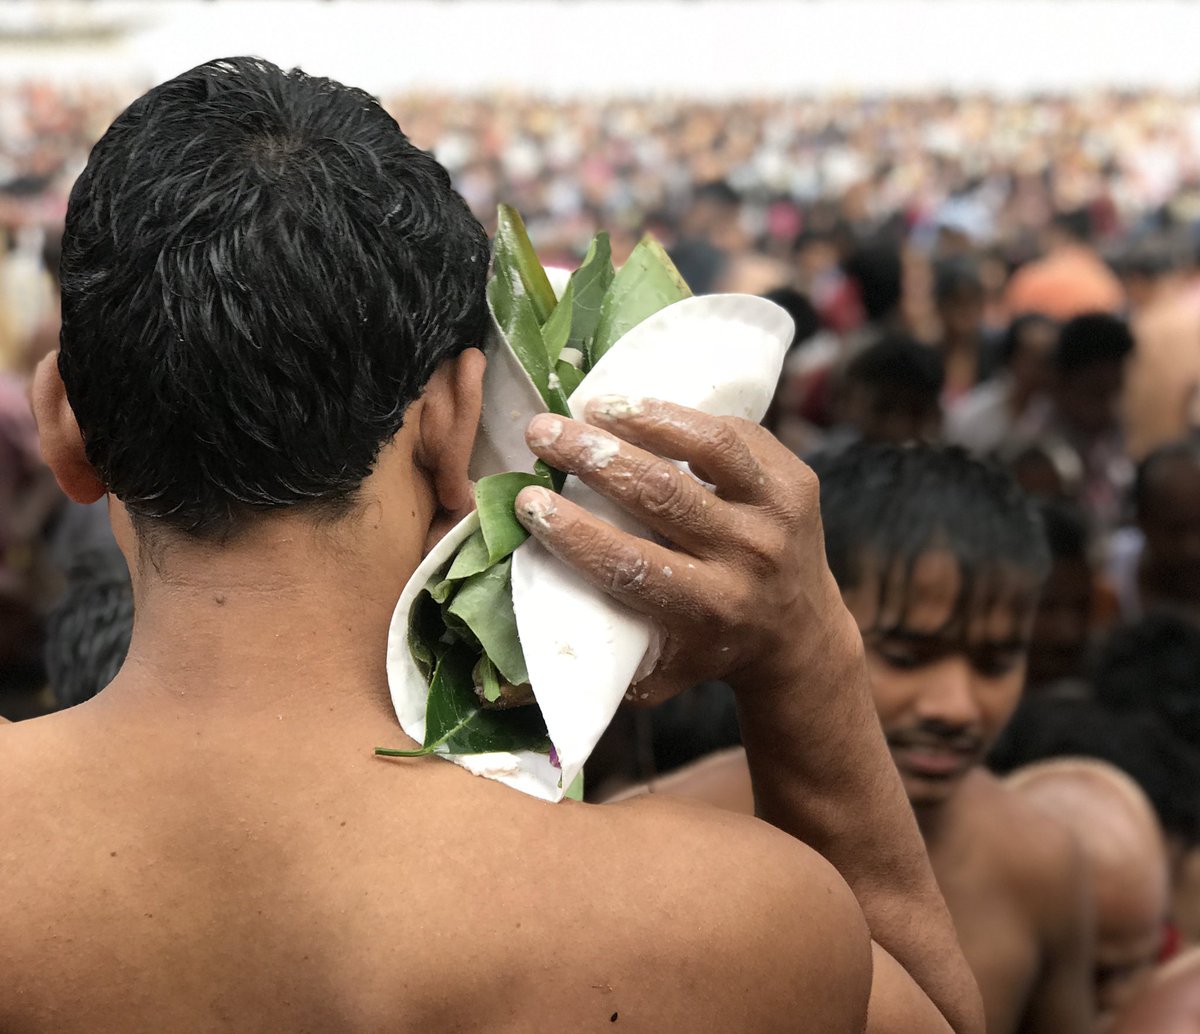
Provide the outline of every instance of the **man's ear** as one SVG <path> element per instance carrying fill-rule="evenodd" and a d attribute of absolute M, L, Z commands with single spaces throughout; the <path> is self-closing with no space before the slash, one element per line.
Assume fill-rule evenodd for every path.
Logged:
<path fill-rule="evenodd" d="M 471 509 L 472 489 L 468 472 L 482 407 L 483 377 L 487 360 L 480 349 L 470 348 L 439 366 L 430 380 L 423 395 L 415 454 L 418 465 L 430 475 L 439 511 L 460 517 Z"/>
<path fill-rule="evenodd" d="M 53 351 L 44 357 L 36 368 L 31 388 L 31 402 L 38 429 L 42 457 L 55 476 L 60 487 L 67 496 L 77 503 L 92 503 L 106 495 L 106 488 L 87 459 L 81 432 L 67 398 L 66 391 L 58 369 L 58 351 Z"/>

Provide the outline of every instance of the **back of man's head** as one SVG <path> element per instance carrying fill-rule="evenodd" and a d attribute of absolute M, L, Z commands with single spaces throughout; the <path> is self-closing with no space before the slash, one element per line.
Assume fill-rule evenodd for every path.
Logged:
<path fill-rule="evenodd" d="M 888 245 L 871 245 L 861 247 L 850 255 L 844 263 L 844 271 L 857 289 L 867 320 L 873 323 L 881 322 L 895 315 L 900 308 L 903 290 L 903 267 L 899 249 Z"/>
<path fill-rule="evenodd" d="M 973 459 L 960 449 L 941 446 L 900 446 L 860 444 L 833 455 L 817 457 L 812 464 L 821 481 L 821 506 L 829 565 L 843 592 L 858 587 L 867 576 L 879 578 L 880 613 L 892 610 L 884 597 L 892 592 L 903 595 L 917 559 L 930 552 L 947 551 L 955 558 L 962 578 L 960 598 L 964 606 L 972 603 L 995 604 L 1000 593 L 1010 590 L 1023 597 L 1030 611 L 1049 564 L 1045 536 L 1038 514 L 1010 476 L 999 467 Z"/>
<path fill-rule="evenodd" d="M 1073 375 L 1086 368 L 1101 363 L 1122 364 L 1134 350 L 1134 340 L 1126 320 L 1104 313 L 1089 313 L 1072 318 L 1062 328 L 1054 358 L 1056 369 L 1064 375 Z"/>
<path fill-rule="evenodd" d="M 357 90 L 248 57 L 208 62 L 150 91 L 124 111 L 96 146 L 70 197 L 62 255 L 63 327 L 59 368 L 92 465 L 106 488 L 123 502 L 139 529 L 162 525 L 199 537 L 226 538 L 256 512 L 303 505 L 325 517 L 343 513 L 439 363 L 473 345 L 482 345 L 486 330 L 487 239 L 435 159 L 414 147 L 373 97 Z"/>
<path fill-rule="evenodd" d="M 1126 712 L 1148 709 L 1160 716 L 1175 733 L 1200 751 L 1200 629 L 1190 622 L 1170 614 L 1151 614 L 1134 624 L 1118 630 L 1106 642 L 1096 666 L 1094 681 L 1097 699 L 1117 711 Z"/>
<path fill-rule="evenodd" d="M 843 380 L 843 415 L 846 421 L 866 440 L 898 443 L 936 438 L 941 426 L 941 393 L 944 383 L 944 364 L 940 354 L 905 334 L 894 333 L 887 335 L 855 356 L 846 367 Z"/>

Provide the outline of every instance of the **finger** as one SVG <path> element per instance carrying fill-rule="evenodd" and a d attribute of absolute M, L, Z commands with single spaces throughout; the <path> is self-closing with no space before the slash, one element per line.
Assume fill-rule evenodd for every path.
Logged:
<path fill-rule="evenodd" d="M 660 618 L 664 611 L 701 620 L 706 606 L 723 598 L 702 562 L 674 552 L 651 541 L 623 532 L 561 496 L 539 487 L 524 488 L 516 499 L 516 514 L 521 523 L 551 554 L 574 569 L 589 583 L 638 612 Z"/>
<path fill-rule="evenodd" d="M 526 441 L 535 454 L 555 468 L 575 475 L 593 490 L 609 498 L 656 533 L 685 550 L 704 557 L 726 557 L 749 545 L 745 530 L 749 514 L 739 513 L 736 507 L 714 495 L 676 465 L 619 440 L 605 430 L 550 414 L 541 414 L 530 423 Z"/>
<path fill-rule="evenodd" d="M 591 401 L 587 410 L 588 420 L 610 430 L 623 440 L 670 459 L 687 461 L 693 470 L 701 471 L 705 480 L 714 485 L 723 497 L 740 501 L 757 502 L 766 494 L 764 469 L 751 444 L 750 438 L 757 438 L 758 426 L 725 417 L 717 417 L 655 399 L 628 399 L 617 396 L 603 396 Z"/>

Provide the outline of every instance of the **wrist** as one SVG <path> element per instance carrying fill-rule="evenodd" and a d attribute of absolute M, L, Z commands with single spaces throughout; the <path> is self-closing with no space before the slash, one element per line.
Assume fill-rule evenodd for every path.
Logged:
<path fill-rule="evenodd" d="M 865 653 L 859 628 L 834 585 L 821 606 L 812 606 L 807 620 L 794 622 L 795 633 L 782 640 L 776 648 L 764 650 L 748 664 L 727 678 L 741 704 L 774 706 L 777 701 L 794 698 L 800 688 L 804 687 L 804 695 L 817 702 L 827 698 L 822 688 L 833 694 L 845 689 L 847 681 L 858 682 L 865 671 Z"/>

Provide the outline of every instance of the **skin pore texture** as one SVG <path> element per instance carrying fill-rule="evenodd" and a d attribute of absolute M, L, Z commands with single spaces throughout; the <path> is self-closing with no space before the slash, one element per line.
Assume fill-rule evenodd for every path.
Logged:
<path fill-rule="evenodd" d="M 979 763 L 1019 702 L 1031 616 L 1029 604 L 1016 605 L 1020 592 L 959 620 L 961 573 L 951 552 L 932 549 L 917 558 L 905 593 L 882 593 L 878 568 L 867 563 L 857 587 L 844 592 L 844 600 L 862 631 L 876 708 L 894 760 L 919 823 L 938 882 L 955 923 L 960 943 L 982 991 L 989 1034 L 1083 1034 L 1093 1029 L 1089 913 L 1079 850 L 1067 830 L 989 775 Z M 680 795 L 747 812 L 755 805 L 744 755 L 735 749 L 706 759 L 623 796 L 644 792 Z M 881 594 L 892 609 L 879 611 Z"/>
<path fill-rule="evenodd" d="M 118 499 L 109 498 L 114 529 L 131 569 L 137 616 L 128 661 L 108 689 L 73 710 L 6 727 L 0 735 L 0 835 L 5 845 L 5 894 L 0 900 L 0 1027 L 7 1031 L 380 1030 L 526 1031 L 548 1019 L 564 1030 L 846 1032 L 872 1031 L 981 1033 L 979 1003 L 872 712 L 860 641 L 823 558 L 815 478 L 760 428 L 655 403 L 591 410 L 592 427 L 542 416 L 528 435 L 536 454 L 618 501 L 681 550 L 620 534 L 557 496 L 523 493 L 517 513 L 544 546 L 623 602 L 657 616 L 672 649 L 644 686 L 652 699 L 679 691 L 704 670 L 735 685 L 762 821 L 662 797 L 613 806 L 547 805 L 435 759 L 377 760 L 373 747 L 407 745 L 389 704 L 384 657 L 393 603 L 424 552 L 470 505 L 467 467 L 480 407 L 483 355 L 472 349 L 440 366 L 342 519 L 320 522 L 288 510 L 257 518 L 223 543 L 201 542 L 164 529 L 139 535 Z M 102 496 L 52 358 L 39 369 L 35 400 L 45 455 L 67 493 L 83 502 Z M 692 462 L 718 487 L 716 497 L 655 454 Z M 608 460 L 594 465 L 598 434 Z"/>
<path fill-rule="evenodd" d="M 1167 855 L 1162 833 L 1151 805 L 1137 785 L 1122 772 L 1102 762 L 1084 759 L 1063 759 L 1033 764 L 1010 775 L 1006 781 L 1009 787 L 1072 831 L 1085 858 L 1094 903 L 1096 987 L 1097 1006 L 1103 1015 L 1115 1013 L 1132 998 L 1151 975 L 1159 957 L 1170 898 Z"/>

